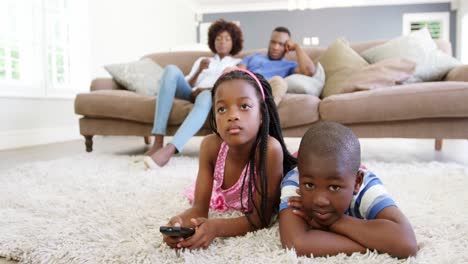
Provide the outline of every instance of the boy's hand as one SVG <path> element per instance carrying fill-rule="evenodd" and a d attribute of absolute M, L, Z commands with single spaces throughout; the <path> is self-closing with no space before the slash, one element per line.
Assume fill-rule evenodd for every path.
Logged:
<path fill-rule="evenodd" d="M 310 226 L 314 229 L 326 229 L 326 227 L 324 227 L 315 222 L 315 220 L 307 215 L 304 211 L 303 208 L 302 199 L 299 195 L 294 197 L 290 197 L 288 200 L 288 206 L 293 208 L 293 213 L 298 216 L 299 216 L 305 220 L 309 226 Z"/>
<path fill-rule="evenodd" d="M 327 230 L 328 230 L 329 226 L 325 226 L 320 224 L 314 220 L 314 218 L 307 215 L 303 208 L 302 199 L 299 195 L 295 197 L 290 197 L 288 200 L 288 206 L 293 208 L 293 213 L 298 216 L 299 216 L 304 219 L 309 226 L 314 229 Z M 337 217 L 337 218 L 332 224 L 337 221 L 341 217 Z"/>
<path fill-rule="evenodd" d="M 192 218 L 191 221 L 196 227 L 196 233 L 191 237 L 186 239 L 179 242 L 177 246 L 179 248 L 183 248 L 196 249 L 201 248 L 206 249 L 212 242 L 216 237 L 216 227 L 214 224 L 213 220 L 201 217 L 199 218 Z"/>
<path fill-rule="evenodd" d="M 310 217 L 301 209 L 293 209 L 293 213 L 298 216 L 304 219 L 309 226 L 313 229 L 326 230 L 328 230 L 328 227 L 326 226 L 321 225 L 314 220 L 314 219 Z"/>
<path fill-rule="evenodd" d="M 295 209 L 302 210 L 303 206 L 302 202 L 302 198 L 299 196 L 295 196 L 288 198 L 288 206 L 293 208 Z"/>

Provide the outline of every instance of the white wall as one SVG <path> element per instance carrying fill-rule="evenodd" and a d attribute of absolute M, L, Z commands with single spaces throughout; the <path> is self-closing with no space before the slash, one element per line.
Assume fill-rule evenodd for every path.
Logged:
<path fill-rule="evenodd" d="M 100 76 L 108 76 L 102 66 L 111 63 L 117 63 L 136 60 L 149 53 L 160 51 L 167 51 L 174 46 L 196 43 L 195 11 L 189 0 L 100 0 L 90 2 L 91 69 L 93 77 Z"/>
<path fill-rule="evenodd" d="M 108 76 L 101 66 L 106 64 L 133 61 L 148 53 L 160 51 L 168 51 L 171 47 L 192 44 L 196 42 L 195 8 L 190 0 L 172 0 L 168 1 L 158 0 L 89 0 L 89 54 L 82 54 L 89 57 L 89 69 L 91 77 Z M 74 98 L 51 99 L 46 97 L 30 98 L 0 97 L 0 149 L 6 149 L 39 144 L 43 144 L 81 138 L 78 127 L 78 116 L 74 114 Z"/>
<path fill-rule="evenodd" d="M 0 98 L 0 150 L 40 144 L 70 140 L 79 138 L 78 117 L 74 113 L 73 100 L 69 99 L 54 99 L 32 98 Z"/>
<path fill-rule="evenodd" d="M 464 64 L 468 64 L 468 0 L 459 0 L 455 5 L 457 8 L 457 53 L 458 57 Z"/>

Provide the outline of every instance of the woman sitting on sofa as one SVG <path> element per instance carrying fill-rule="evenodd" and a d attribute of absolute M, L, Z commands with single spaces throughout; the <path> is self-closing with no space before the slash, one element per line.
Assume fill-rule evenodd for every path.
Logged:
<path fill-rule="evenodd" d="M 220 19 L 216 21 L 210 26 L 208 34 L 208 45 L 212 52 L 215 53 L 213 57 L 202 57 L 196 60 L 189 75 L 184 76 L 181 70 L 175 65 L 168 65 L 166 68 L 161 80 L 161 84 L 155 111 L 155 118 L 152 132 L 155 136 L 155 140 L 153 146 L 146 154 L 144 161 L 145 165 L 150 169 L 159 166 L 164 166 L 176 152 L 180 152 L 191 137 L 195 135 L 205 122 L 212 105 L 211 89 L 215 82 L 226 68 L 235 66 L 242 60 L 231 57 L 241 52 L 243 45 L 243 37 L 241 29 L 234 23 Z M 181 99 L 191 101 L 194 105 L 191 111 L 179 128 L 170 143 L 163 147 L 164 135 L 165 135 L 169 116 L 173 103 L 175 97 Z"/>

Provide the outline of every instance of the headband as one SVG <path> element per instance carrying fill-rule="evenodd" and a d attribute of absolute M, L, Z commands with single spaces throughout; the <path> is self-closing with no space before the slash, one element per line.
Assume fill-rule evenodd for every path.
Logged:
<path fill-rule="evenodd" d="M 263 89 L 264 89 L 256 75 L 250 71 L 246 69 L 235 67 L 231 67 L 233 68 L 227 68 L 225 72 L 222 74 L 224 75 L 230 72 L 235 71 L 241 71 L 248 74 L 249 76 L 253 78 L 259 87 L 261 92 L 263 101 L 265 101 L 265 94 Z"/>

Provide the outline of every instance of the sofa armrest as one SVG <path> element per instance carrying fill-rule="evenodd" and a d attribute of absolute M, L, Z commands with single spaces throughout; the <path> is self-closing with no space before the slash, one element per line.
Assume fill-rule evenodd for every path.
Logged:
<path fill-rule="evenodd" d="M 444 80 L 447 81 L 459 81 L 468 82 L 468 65 L 462 65 L 458 66 L 449 71 Z"/>
<path fill-rule="evenodd" d="M 97 78 L 91 81 L 90 89 L 91 91 L 104 90 L 120 90 L 125 89 L 124 87 L 120 85 L 111 78 Z"/>

